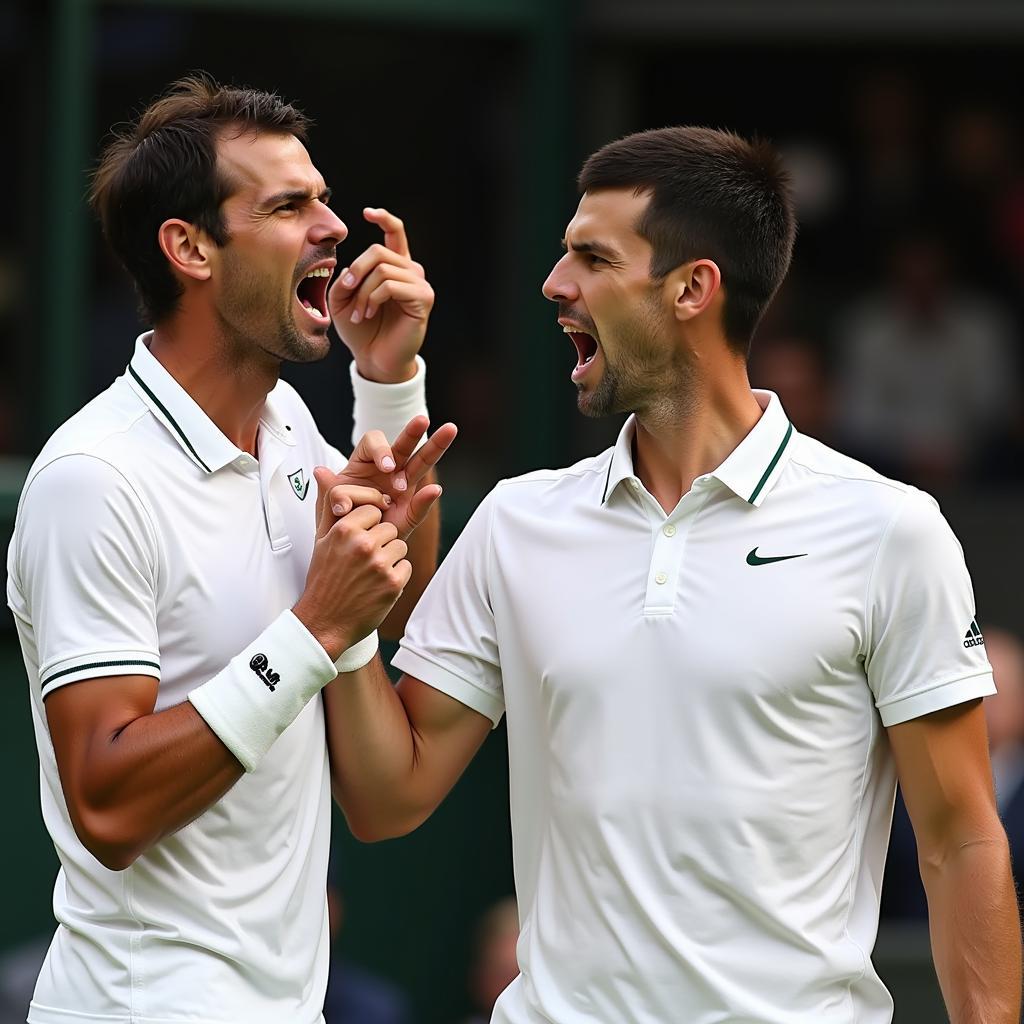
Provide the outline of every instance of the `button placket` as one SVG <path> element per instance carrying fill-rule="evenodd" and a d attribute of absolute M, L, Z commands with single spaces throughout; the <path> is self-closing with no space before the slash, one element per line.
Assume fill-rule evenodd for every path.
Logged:
<path fill-rule="evenodd" d="M 286 490 L 291 497 L 291 486 L 282 478 L 281 469 L 285 455 L 292 450 L 281 444 L 273 435 L 271 431 L 264 429 L 261 424 L 260 439 L 260 487 L 264 510 L 266 526 L 271 547 L 275 552 L 289 549 L 292 543 L 281 508 L 281 504 Z"/>

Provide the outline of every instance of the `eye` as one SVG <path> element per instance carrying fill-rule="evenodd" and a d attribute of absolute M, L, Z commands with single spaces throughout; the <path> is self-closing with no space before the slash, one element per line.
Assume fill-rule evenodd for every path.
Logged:
<path fill-rule="evenodd" d="M 291 212 L 297 209 L 295 202 L 288 202 L 275 208 L 274 213 L 286 212 Z"/>
<path fill-rule="evenodd" d="M 586 254 L 587 261 L 590 265 L 603 264 L 609 263 L 606 259 L 592 252 Z"/>

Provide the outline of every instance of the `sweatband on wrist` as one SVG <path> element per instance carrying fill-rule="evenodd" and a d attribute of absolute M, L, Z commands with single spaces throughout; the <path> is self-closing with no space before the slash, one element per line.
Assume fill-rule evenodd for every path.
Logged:
<path fill-rule="evenodd" d="M 311 698 L 337 676 L 337 669 L 325 650 L 290 610 L 286 610 L 219 673 L 188 694 L 188 699 L 211 728 L 247 771 L 252 773 L 275 741 L 296 718 Z"/>
<path fill-rule="evenodd" d="M 395 384 L 386 384 L 367 380 L 359 374 L 354 361 L 349 365 L 354 398 L 353 417 L 354 421 L 352 441 L 354 447 L 369 430 L 381 430 L 389 442 L 393 442 L 412 418 L 419 415 L 428 415 L 425 384 L 426 366 L 424 361 L 418 354 L 415 358 L 417 372 L 410 380 Z M 418 443 L 417 448 L 424 442 L 425 438 Z"/>
<path fill-rule="evenodd" d="M 333 664 L 339 674 L 353 672 L 363 667 L 371 661 L 377 652 L 379 645 L 377 630 L 373 630 L 369 635 L 347 649 L 343 652 Z"/>

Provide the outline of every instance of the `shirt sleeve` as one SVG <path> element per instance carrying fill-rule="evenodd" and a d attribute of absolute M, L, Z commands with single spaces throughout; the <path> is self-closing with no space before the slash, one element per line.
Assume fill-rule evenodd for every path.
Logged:
<path fill-rule="evenodd" d="M 995 692 L 991 669 L 977 623 L 973 590 L 961 546 L 931 496 L 912 489 L 902 503 L 879 546 L 868 594 L 868 642 L 865 660 L 867 675 L 883 724 L 888 727 Z"/>
<path fill-rule="evenodd" d="M 435 574 L 412 613 L 393 663 L 397 668 L 445 693 L 490 719 L 496 727 L 505 711 L 497 633 L 491 598 L 490 560 L 492 523 L 496 495 L 493 491 L 478 507 Z"/>
<path fill-rule="evenodd" d="M 157 544 L 154 526 L 137 493 L 117 469 L 97 457 L 78 454 L 59 458 L 42 469 L 28 484 L 17 524 L 17 565 L 20 584 L 37 651 L 38 681 L 44 698 L 63 685 L 94 677 L 121 675 L 145 675 L 160 678 L 159 646 L 156 622 Z"/>

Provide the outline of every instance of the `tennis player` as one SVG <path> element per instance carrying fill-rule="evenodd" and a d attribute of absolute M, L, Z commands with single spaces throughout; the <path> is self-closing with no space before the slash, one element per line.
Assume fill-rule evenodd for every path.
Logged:
<path fill-rule="evenodd" d="M 376 656 L 377 626 L 396 634 L 435 564 L 438 531 L 432 468 L 455 435 L 449 423 L 413 453 L 427 426 L 421 347 L 434 294 L 410 257 L 401 221 L 382 209 L 364 212 L 384 238 L 342 271 L 328 301 L 327 290 L 347 228 L 328 205 L 330 193 L 304 147 L 307 121 L 296 109 L 264 91 L 227 88 L 199 75 L 177 83 L 108 146 L 95 175 L 92 198 L 109 242 L 134 279 L 151 330 L 139 338 L 125 374 L 56 431 L 32 466 L 21 499 L 8 562 L 8 592 L 26 662 L 40 763 L 42 812 L 61 863 L 53 898 L 58 925 L 28 1011 L 31 1024 L 315 1024 L 320 1021 L 328 969 L 327 875 L 332 777 L 320 691 Z M 323 438 L 298 394 L 278 378 L 282 362 L 313 362 L 328 354 L 330 316 L 353 355 L 357 447 L 349 462 Z"/>
<path fill-rule="evenodd" d="M 996 813 L 981 704 L 993 685 L 962 550 L 931 498 L 797 433 L 775 394 L 750 389 L 745 362 L 753 329 L 789 267 L 795 227 L 786 176 L 773 149 L 721 131 L 683 127 L 640 133 L 609 144 L 588 159 L 579 178 L 582 200 L 564 235 L 565 252 L 543 286 L 578 356 L 572 376 L 585 415 L 631 412 L 613 448 L 566 469 L 536 472 L 500 483 L 478 509 L 417 605 L 394 663 L 405 672 L 395 692 L 376 663 L 330 689 L 330 743 L 340 799 L 355 833 L 372 840 L 408 832 L 432 813 L 502 714 L 508 722 L 514 862 L 522 928 L 517 951 L 521 973 L 497 1001 L 494 1024 L 886 1024 L 894 1003 L 871 963 L 883 866 L 897 777 L 914 821 L 929 904 L 935 964 L 953 1023 L 1017 1024 L 1020 1011 L 1020 934 L 1006 839 Z"/>

